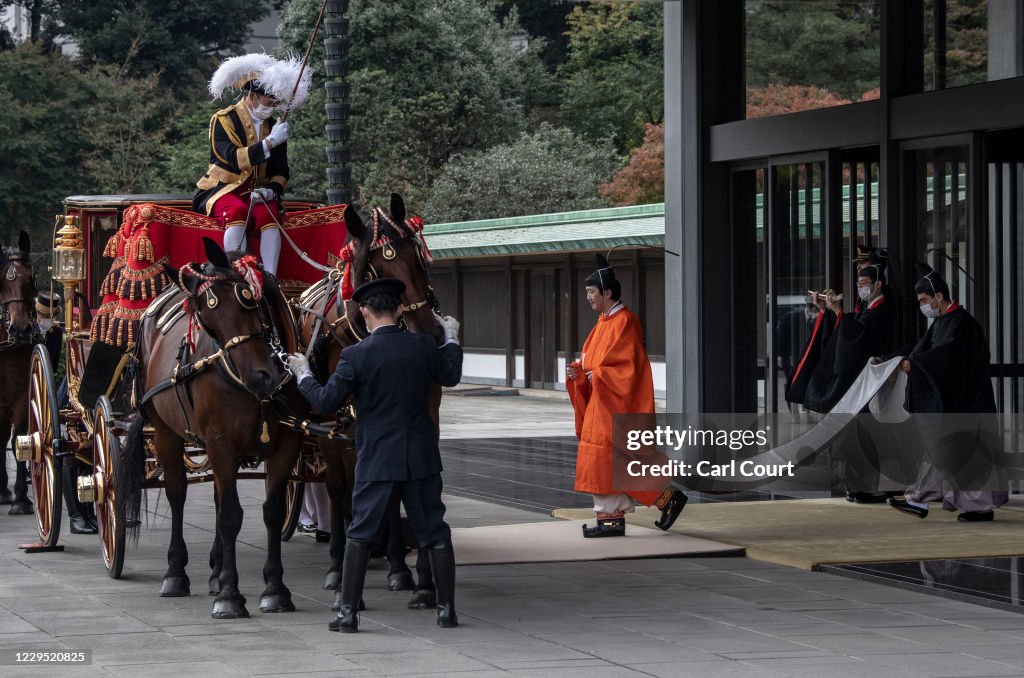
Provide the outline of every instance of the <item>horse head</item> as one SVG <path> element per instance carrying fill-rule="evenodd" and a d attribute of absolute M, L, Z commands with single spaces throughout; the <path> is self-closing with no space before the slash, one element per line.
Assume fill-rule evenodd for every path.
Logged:
<path fill-rule="evenodd" d="M 431 334 L 439 344 L 443 342 L 444 332 L 434 313 L 438 305 L 430 284 L 429 271 L 431 257 L 422 236 L 423 223 L 418 217 L 408 218 L 404 202 L 397 193 L 393 193 L 389 210 L 374 208 L 365 222 L 351 205 L 345 209 L 345 222 L 350 236 L 352 276 L 353 287 L 369 280 L 382 277 L 396 278 L 405 284 L 406 290 L 401 300 L 404 307 L 403 320 L 412 332 Z M 349 316 L 358 318 L 359 314 L 353 311 Z"/>
<path fill-rule="evenodd" d="M 177 273 L 178 284 L 185 291 L 190 319 L 189 331 L 193 336 L 197 328 L 203 330 L 215 343 L 214 351 L 222 354 L 219 364 L 228 377 L 260 400 L 268 399 L 282 383 L 281 370 L 275 366 L 273 353 L 267 341 L 268 335 L 264 315 L 260 312 L 261 279 L 252 262 L 243 260 L 232 263 L 219 245 L 209 238 L 203 238 L 208 262 L 201 266 L 195 263 L 186 264 Z"/>
<path fill-rule="evenodd" d="M 0 251 L 0 349 L 23 345 L 31 345 L 39 333 L 34 302 L 36 291 L 30 257 L 30 239 L 26 231 L 21 231 L 18 248 Z"/>

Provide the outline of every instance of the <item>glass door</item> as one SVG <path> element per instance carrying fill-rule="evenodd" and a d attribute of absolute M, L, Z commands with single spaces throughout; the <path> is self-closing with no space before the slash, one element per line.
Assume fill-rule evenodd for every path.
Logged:
<path fill-rule="evenodd" d="M 907 160 L 911 178 L 911 190 L 908 196 L 915 242 L 915 259 L 904 263 L 911 268 L 915 262 L 927 263 L 948 282 L 953 299 L 976 315 L 976 310 L 971 308 L 975 300 L 975 276 L 971 273 L 974 239 L 971 234 L 969 205 L 970 183 L 974 178 L 970 176 L 970 145 L 962 144 L 912 149 L 907 152 Z M 920 276 L 915 273 L 911 277 L 915 280 Z"/>
<path fill-rule="evenodd" d="M 825 163 L 821 161 L 773 165 L 769 170 L 769 195 L 767 235 L 767 247 L 770 257 L 766 267 L 767 291 L 767 326 L 772 329 L 772 355 L 776 358 L 769 362 L 765 376 L 767 386 L 765 406 L 767 412 L 774 413 L 787 410 L 798 415 L 800 410 L 789 407 L 785 399 L 786 386 L 797 366 L 814 323 L 816 310 L 809 302 L 808 291 L 826 289 L 825 188 Z"/>

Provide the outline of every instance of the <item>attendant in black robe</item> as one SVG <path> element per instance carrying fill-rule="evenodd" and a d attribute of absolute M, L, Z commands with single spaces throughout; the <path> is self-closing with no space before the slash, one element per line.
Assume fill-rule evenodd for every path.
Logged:
<path fill-rule="evenodd" d="M 888 294 L 883 264 L 877 261 L 858 270 L 857 285 L 858 305 L 854 313 L 844 313 L 840 303 L 830 303 L 828 311 L 835 319 L 835 326 L 824 346 L 817 364 L 809 376 L 804 401 L 808 409 L 822 413 L 828 413 L 847 392 L 871 358 L 887 354 L 892 350 L 894 323 L 894 306 Z M 871 424 L 866 418 L 857 418 L 831 448 L 833 482 L 845 492 L 849 502 L 872 503 L 885 501 L 887 495 L 881 491 L 881 458 L 872 431 L 864 429 Z"/>
<path fill-rule="evenodd" d="M 787 384 L 785 397 L 790 406 L 795 403 L 803 404 L 810 410 L 822 413 L 828 412 L 845 392 L 864 366 L 865 360 L 849 380 L 840 385 L 842 389 L 830 404 L 825 405 L 830 395 L 822 392 L 821 376 L 818 380 L 817 392 L 808 393 L 808 387 L 829 345 L 840 328 L 840 318 L 842 314 L 841 296 L 830 289 L 823 292 L 811 292 L 813 302 L 821 311 L 810 331 L 810 336 L 796 360 L 792 372 L 787 372 Z M 877 282 L 881 276 L 880 292 L 870 297 L 872 301 L 878 296 L 884 296 L 884 274 L 889 258 L 886 250 L 859 245 L 853 262 L 857 268 L 859 281 L 861 271 L 873 266 L 877 274 L 871 277 Z M 891 319 L 885 341 L 891 341 L 892 325 L 892 302 L 883 311 Z M 834 356 L 826 359 L 826 373 L 834 372 Z M 859 295 L 854 304 L 854 314 L 859 315 L 863 302 Z M 877 334 L 872 333 L 871 337 L 878 338 Z M 844 366 L 849 367 L 849 360 Z"/>
<path fill-rule="evenodd" d="M 922 313 L 933 321 L 923 337 L 900 366 L 909 375 L 908 402 L 910 411 L 916 414 L 929 458 L 921 463 L 917 482 L 907 490 L 905 499 L 889 499 L 895 509 L 923 518 L 927 516 L 929 502 L 942 500 L 945 509 L 962 511 L 957 519 L 962 522 L 993 520 L 993 510 L 1008 501 L 1008 487 L 1005 473 L 996 462 L 998 450 L 993 451 L 991 444 L 999 439 L 995 401 L 990 376 L 990 355 L 983 329 L 971 315 L 951 298 L 947 283 L 929 267 L 921 265 L 924 275 L 914 287 Z"/>

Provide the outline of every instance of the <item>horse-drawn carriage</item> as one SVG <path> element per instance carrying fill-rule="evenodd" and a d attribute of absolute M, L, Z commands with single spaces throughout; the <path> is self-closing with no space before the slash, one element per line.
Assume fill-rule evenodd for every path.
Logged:
<path fill-rule="evenodd" d="M 336 363 L 342 347 L 358 340 L 362 331 L 343 291 L 377 275 L 397 276 L 407 281 L 407 321 L 413 330 L 437 332 L 427 272 L 429 253 L 421 236 L 422 221 L 405 218 L 404 204 L 394 195 L 390 211 L 375 208 L 367 223 L 351 207 L 319 205 L 310 201 L 286 201 L 282 229 L 286 240 L 277 277 L 258 274 L 229 261 L 217 245 L 223 232 L 215 220 L 189 211 L 186 196 L 72 196 L 54 228 L 53 279 L 64 286 L 66 403 L 59 402 L 54 368 L 44 347 L 36 345 L 31 357 L 28 432 L 16 441 L 16 458 L 30 462 L 41 548 L 56 547 L 60 534 L 62 508 L 61 467 L 75 459 L 87 470 L 78 477 L 78 498 L 95 506 L 104 563 L 111 577 L 121 577 L 128 531 L 138 528 L 138 496 L 146 488 L 165 488 L 172 511 L 172 552 L 180 538 L 180 511 L 186 484 L 217 481 L 218 529 L 212 557 L 211 594 L 227 583 L 241 601 L 217 600 L 213 616 L 228 617 L 246 615 L 235 574 L 221 575 L 221 567 L 233 570 L 234 534 L 221 528 L 222 515 L 232 513 L 235 478 L 264 478 L 269 492 L 263 515 L 285 541 L 294 531 L 302 501 L 302 483 L 327 478 L 337 525 L 343 524 L 347 507 L 341 497 L 351 482 L 352 455 L 326 454 L 329 445 L 349 446 L 343 431 L 352 420 L 313 421 L 301 405 L 283 358 L 287 352 L 304 350 L 322 374 Z M 219 449 L 232 446 L 217 432 L 218 446 L 210 447 L 202 437 L 205 413 L 230 395 L 236 409 L 219 411 L 219 418 L 237 415 L 241 422 L 237 455 Z M 280 552 L 271 533 L 267 564 L 277 558 L 277 588 L 271 574 L 260 606 L 264 612 L 294 609 L 280 579 Z M 161 595 L 189 595 L 184 559 L 171 556 Z M 332 564 L 325 586 L 336 587 L 344 546 L 344 536 L 331 541 Z M 256 323 L 247 334 L 230 327 L 234 311 L 239 326 Z M 259 387 L 260 380 L 274 382 L 270 390 Z M 220 555 L 229 539 L 228 563 Z M 228 459 L 217 469 L 217 454 Z M 284 516 L 273 509 L 284 501 Z"/>

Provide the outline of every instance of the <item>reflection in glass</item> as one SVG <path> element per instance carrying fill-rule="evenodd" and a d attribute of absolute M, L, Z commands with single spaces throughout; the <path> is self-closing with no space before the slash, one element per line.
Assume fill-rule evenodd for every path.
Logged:
<path fill-rule="evenodd" d="M 880 0 L 857 2 L 833 0 L 746 0 L 745 57 L 747 85 L 747 118 L 757 118 L 878 98 L 880 70 Z"/>
<path fill-rule="evenodd" d="M 967 213 L 968 177 L 967 166 L 968 152 L 965 146 L 918 151 L 914 154 L 915 194 L 914 199 L 918 231 L 917 261 L 928 263 L 947 281 L 954 300 L 966 306 L 971 300 L 973 279 L 968 274 L 970 267 L 970 244 Z"/>
<path fill-rule="evenodd" d="M 774 391 L 774 413 L 784 409 L 786 384 L 797 364 L 812 323 L 812 309 L 808 304 L 808 291 L 825 289 L 825 243 L 823 232 L 825 206 L 822 199 L 824 167 L 822 162 L 779 166 L 774 169 L 773 192 L 770 211 L 771 219 L 769 240 L 772 252 L 771 285 L 772 320 L 775 330 L 775 359 L 770 369 L 769 383 Z M 794 337 L 786 342 L 786 330 L 796 327 L 800 332 L 789 332 L 803 338 L 802 343 Z"/>
<path fill-rule="evenodd" d="M 924 61 L 924 90 L 937 90 L 1024 75 L 1024 4 L 1019 0 L 923 0 Z"/>

